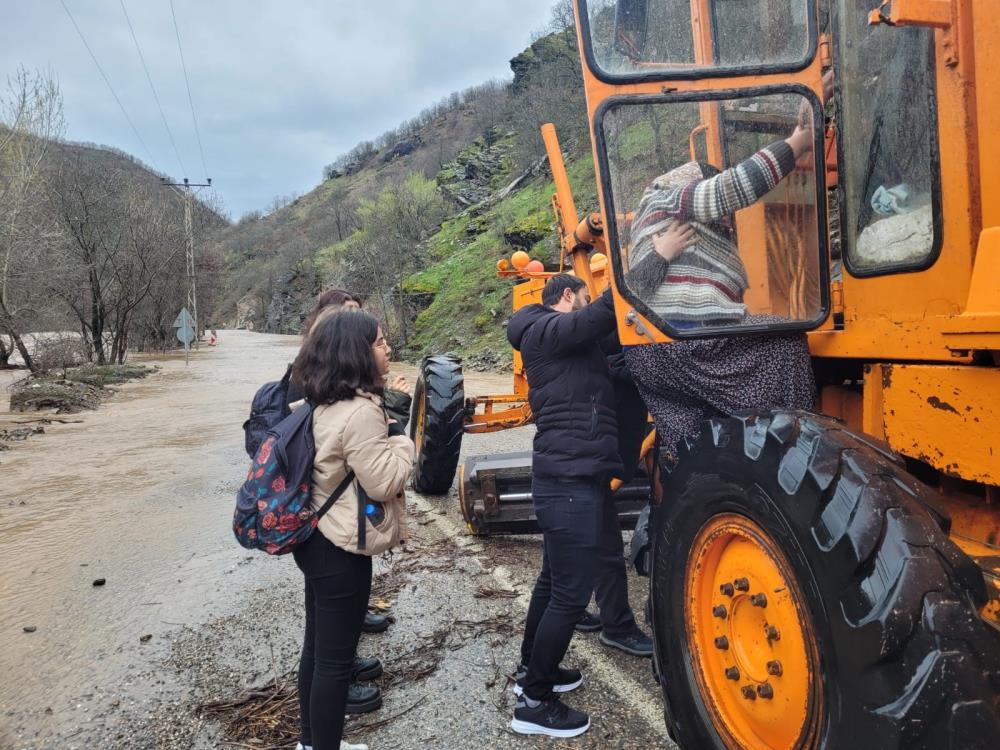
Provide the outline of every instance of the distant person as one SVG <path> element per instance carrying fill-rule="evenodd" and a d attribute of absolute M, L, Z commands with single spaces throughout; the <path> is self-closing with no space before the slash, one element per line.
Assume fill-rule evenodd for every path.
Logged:
<path fill-rule="evenodd" d="M 313 469 L 313 507 L 318 509 L 352 470 L 370 499 L 382 503 L 399 502 L 412 469 L 414 447 L 398 423 L 385 413 L 381 400 L 391 352 L 376 318 L 364 312 L 351 309 L 316 322 L 294 362 L 292 381 L 314 408 L 313 429 L 316 451 Z M 346 551 L 332 542 L 342 531 L 332 511 L 321 518 L 316 531 L 292 553 L 305 578 L 306 626 L 298 676 L 301 725 L 300 750 L 367 750 L 367 745 L 352 745 L 342 740 L 345 712 L 356 665 L 355 654 L 371 591 L 372 557 Z"/>
<path fill-rule="evenodd" d="M 508 323 L 508 340 L 521 354 L 530 388 L 528 396 L 536 426 L 532 464 L 532 500 L 544 541 L 542 568 L 535 585 L 527 616 L 515 691 L 519 696 L 510 728 L 519 733 L 566 737 L 578 736 L 590 728 L 589 716 L 562 703 L 558 696 L 582 684 L 581 672 L 559 666 L 595 588 L 605 627 L 601 642 L 635 653 L 652 651 L 651 639 L 638 628 L 629 606 L 621 532 L 614 503 L 610 496 L 610 478 L 623 472 L 617 433 L 616 396 L 609 366 L 601 347 L 601 340 L 613 333 L 616 325 L 610 290 L 592 305 L 584 282 L 565 273 L 551 277 L 542 291 L 542 303 L 521 308 Z"/>
<path fill-rule="evenodd" d="M 209 346 L 216 346 L 218 339 L 216 330 L 214 328 L 210 330 Z"/>

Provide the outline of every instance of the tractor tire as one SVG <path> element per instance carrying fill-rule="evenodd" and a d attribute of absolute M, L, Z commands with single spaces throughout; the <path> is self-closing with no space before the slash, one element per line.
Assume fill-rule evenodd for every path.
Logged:
<path fill-rule="evenodd" d="M 416 447 L 413 487 L 420 493 L 436 495 L 447 494 L 454 480 L 460 455 L 465 416 L 464 380 L 459 358 L 445 355 L 424 357 L 416 384 L 410 423 L 410 436 Z"/>
<path fill-rule="evenodd" d="M 851 432 L 833 420 L 804 413 L 773 412 L 710 420 L 697 438 L 682 446 L 676 467 L 664 469 L 664 501 L 655 513 L 650 591 L 655 647 L 654 669 L 662 687 L 668 732 L 682 748 L 741 748 L 962 750 L 996 748 L 1000 730 L 1000 636 L 977 614 L 987 597 L 982 571 L 947 537 L 948 519 L 936 510 L 935 493 L 906 472 L 900 459 L 884 444 Z"/>

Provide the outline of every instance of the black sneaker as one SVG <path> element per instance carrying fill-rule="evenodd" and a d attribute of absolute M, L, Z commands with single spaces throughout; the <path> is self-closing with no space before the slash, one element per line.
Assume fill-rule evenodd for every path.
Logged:
<path fill-rule="evenodd" d="M 362 633 L 381 633 L 388 629 L 389 625 L 388 616 L 370 612 L 366 612 L 362 627 Z"/>
<path fill-rule="evenodd" d="M 371 712 L 379 709 L 382 705 L 382 698 L 380 689 L 378 687 L 362 685 L 353 683 L 349 686 L 345 714 L 362 714 Z"/>
<path fill-rule="evenodd" d="M 579 670 L 571 669 L 565 669 L 560 667 L 557 671 L 557 680 L 552 689 L 554 693 L 566 693 L 576 689 L 582 684 L 583 679 L 582 674 Z M 516 679 L 513 690 L 516 696 L 520 696 L 524 693 L 520 684 L 527 674 L 527 668 L 523 665 L 519 665 L 515 673 Z"/>
<path fill-rule="evenodd" d="M 375 657 L 364 657 L 356 656 L 352 666 L 352 681 L 357 682 L 363 682 L 376 679 L 383 674 L 383 666 L 379 659 Z"/>
<path fill-rule="evenodd" d="M 532 735 L 543 735 L 560 738 L 575 737 L 587 731 L 590 726 L 589 717 L 585 713 L 572 709 L 554 697 L 545 701 L 541 701 L 534 707 L 529 707 L 523 699 L 518 701 L 511 724 L 511 729 L 519 734 Z"/>
<path fill-rule="evenodd" d="M 598 632 L 603 628 L 599 616 L 594 614 L 588 610 L 582 616 L 575 626 L 576 631 L 584 633 Z"/>
<path fill-rule="evenodd" d="M 644 657 L 652 657 L 653 653 L 653 643 L 651 638 L 640 631 L 618 636 L 608 636 L 606 632 L 602 632 L 599 637 L 600 642 L 606 646 L 618 649 L 633 656 Z"/>

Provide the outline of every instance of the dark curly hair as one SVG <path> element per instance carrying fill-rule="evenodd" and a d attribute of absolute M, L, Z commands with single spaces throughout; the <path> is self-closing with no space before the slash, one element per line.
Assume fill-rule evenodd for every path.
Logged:
<path fill-rule="evenodd" d="M 385 380 L 378 369 L 372 349 L 378 335 L 379 321 L 368 313 L 358 310 L 346 310 L 319 321 L 304 343 L 293 365 L 292 381 L 312 404 L 329 404 L 353 398 L 358 390 L 382 396 Z"/>

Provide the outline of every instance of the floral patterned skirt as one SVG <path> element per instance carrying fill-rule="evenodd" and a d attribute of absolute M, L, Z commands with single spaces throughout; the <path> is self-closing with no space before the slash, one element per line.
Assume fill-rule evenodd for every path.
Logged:
<path fill-rule="evenodd" d="M 679 441 L 697 434 L 706 419 L 748 409 L 770 409 L 775 408 L 813 410 L 816 400 L 816 388 L 805 334 L 778 336 L 737 336 L 713 339 L 691 340 L 627 347 L 625 353 L 627 363 L 641 395 L 654 419 L 661 447 L 676 457 Z M 744 323 L 774 322 L 771 316 L 748 316 Z"/>

